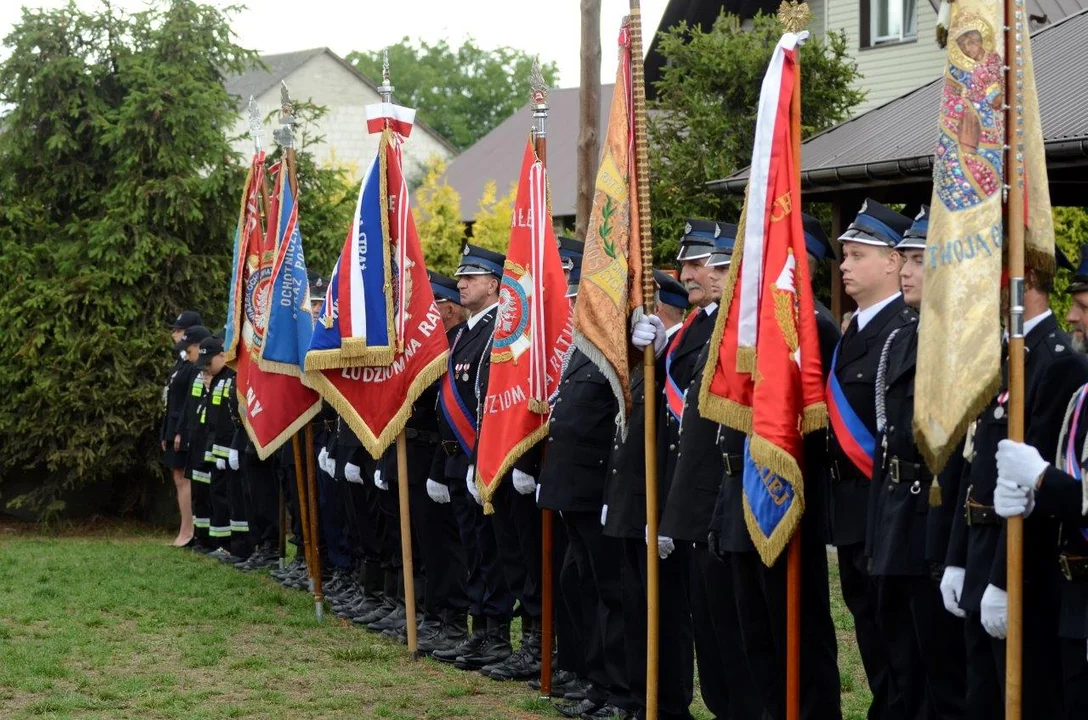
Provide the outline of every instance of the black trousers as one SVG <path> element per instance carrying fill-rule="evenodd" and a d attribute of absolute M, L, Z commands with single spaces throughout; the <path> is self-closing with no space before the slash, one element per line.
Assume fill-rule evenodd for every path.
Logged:
<path fill-rule="evenodd" d="M 659 720 L 693 720 L 689 708 L 693 695 L 694 654 L 692 621 L 688 601 L 690 573 L 690 549 L 678 547 L 667 559 L 659 562 L 659 661 L 658 684 Z M 628 682 L 637 707 L 642 711 L 645 707 L 646 685 L 646 556 L 647 548 L 643 539 L 625 539 L 623 574 L 623 611 Z"/>
<path fill-rule="evenodd" d="M 1060 640 L 1063 675 L 1064 720 L 1082 720 L 1088 717 L 1088 656 L 1086 652 L 1087 643 L 1084 638 L 1074 639 L 1063 638 Z"/>
<path fill-rule="evenodd" d="M 465 484 L 465 478 L 447 478 L 453 508 L 466 555 L 468 570 L 466 589 L 470 605 L 469 614 L 479 617 L 486 617 L 499 622 L 509 622 L 513 612 L 514 598 L 507 586 L 500 560 L 498 545 L 492 523 L 484 514 L 483 509 L 469 494 Z"/>
<path fill-rule="evenodd" d="M 878 619 L 878 599 L 877 586 L 867 571 L 867 562 L 863 543 L 838 547 L 840 582 L 843 598 L 854 619 L 855 633 L 868 682 L 873 698 L 868 714 L 869 720 L 890 720 L 891 693 L 889 667 L 890 662 L 885 650 L 886 644 L 881 636 Z"/>
<path fill-rule="evenodd" d="M 1045 720 L 1063 717 L 1061 645 L 1058 636 L 1057 613 L 1044 613 L 1032 610 L 1049 605 L 1045 600 L 1033 597 L 1033 590 L 1029 584 L 1025 584 L 1023 623 L 1022 690 L 1022 720 Z M 990 647 L 998 675 L 1000 698 L 1004 697 L 1006 641 L 990 638 Z"/>
<path fill-rule="evenodd" d="M 701 693 L 705 704 L 716 717 L 726 717 L 738 720 L 760 720 L 763 716 L 763 703 L 744 649 L 736 597 L 738 590 L 735 575 L 728 566 L 713 555 L 705 543 L 696 543 L 691 552 L 691 609 L 695 633 L 694 638 Z"/>
<path fill-rule="evenodd" d="M 210 518 L 209 535 L 209 541 L 212 547 L 226 549 L 230 544 L 231 537 L 230 518 L 230 492 L 228 474 L 233 471 L 216 469 L 214 463 L 210 465 L 211 481 L 209 485 Z"/>
<path fill-rule="evenodd" d="M 250 537 L 254 545 L 270 549 L 277 548 L 279 540 L 279 509 L 280 487 L 277 481 L 274 457 L 261 461 L 255 452 L 241 452 L 241 474 L 247 510 L 247 518 L 250 528 Z"/>
<path fill-rule="evenodd" d="M 199 544 L 205 547 L 211 547 L 210 529 L 212 512 L 211 499 L 211 486 L 210 481 L 204 481 L 193 478 L 191 482 L 191 493 L 194 523 L 194 536 Z"/>
<path fill-rule="evenodd" d="M 892 702 L 895 717 L 911 720 L 935 720 L 964 717 L 966 698 L 966 658 L 963 641 L 963 622 L 944 609 L 938 585 L 930 575 L 882 577 L 877 578 L 879 590 L 878 613 L 880 625 L 890 663 Z"/>
<path fill-rule="evenodd" d="M 492 501 L 495 512 L 490 517 L 507 586 L 519 603 L 525 616 L 537 620 L 541 617 L 541 570 L 542 556 L 541 533 L 541 513 L 532 494 L 521 495 L 514 488 L 508 475 L 496 488 Z"/>
<path fill-rule="evenodd" d="M 248 520 L 248 501 L 241 471 L 235 471 L 228 468 L 227 472 L 228 490 L 230 537 L 230 552 L 237 557 L 247 557 L 253 552 L 253 547 Z"/>
<path fill-rule="evenodd" d="M 450 504 L 439 504 L 430 500 L 424 484 L 410 484 L 409 489 L 411 522 L 417 541 L 415 548 L 420 558 L 425 581 L 425 614 L 429 617 L 437 617 L 444 609 L 460 613 L 468 612 L 469 602 L 466 589 L 467 562 L 453 509 Z"/>
<path fill-rule="evenodd" d="M 322 469 L 317 469 L 319 513 L 319 532 L 327 553 L 329 568 L 348 572 L 353 565 L 346 525 L 347 510 L 342 500 L 344 490 L 339 486 L 347 481 L 337 481 Z"/>
<path fill-rule="evenodd" d="M 576 600 L 581 598 L 581 578 L 576 561 L 569 551 L 569 538 L 565 523 L 561 519 L 559 513 L 552 513 L 553 537 L 553 569 L 558 575 L 554 597 L 554 623 L 556 634 L 557 668 L 574 673 L 583 679 L 587 677 L 585 641 L 583 630 L 585 623 L 581 603 Z"/>
<path fill-rule="evenodd" d="M 998 677 L 999 669 L 992 650 L 992 639 L 982 627 L 978 613 L 968 612 L 965 622 L 964 631 L 966 662 L 966 710 L 965 719 L 970 720 L 1001 720 L 1004 716 L 1004 700 L 1002 692 L 1003 681 Z M 1003 672 L 1004 663 L 999 671 Z"/>
<path fill-rule="evenodd" d="M 566 603 L 576 605 L 581 616 L 587 679 L 607 692 L 607 701 L 623 709 L 634 710 L 635 704 L 628 686 L 624 652 L 625 630 L 623 621 L 622 562 L 622 543 L 614 538 L 604 537 L 597 512 L 562 512 L 562 518 L 569 537 L 568 552 L 576 566 L 580 580 L 580 591 L 576 597 L 564 597 Z"/>

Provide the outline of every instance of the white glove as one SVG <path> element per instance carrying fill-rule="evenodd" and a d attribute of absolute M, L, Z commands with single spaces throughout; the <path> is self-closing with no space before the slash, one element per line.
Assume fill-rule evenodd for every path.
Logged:
<path fill-rule="evenodd" d="M 962 618 L 966 617 L 966 613 L 959 605 L 962 595 L 965 573 L 964 568 L 953 566 L 947 566 L 944 571 L 940 585 L 940 589 L 945 609 L 956 617 Z"/>
<path fill-rule="evenodd" d="M 660 356 L 667 343 L 666 330 L 661 320 L 655 315 L 645 315 L 636 322 L 632 328 L 631 342 L 639 351 L 653 343 L 655 356 Z"/>
<path fill-rule="evenodd" d="M 999 442 L 996 457 L 999 481 L 1004 478 L 1021 487 L 1034 489 L 1040 477 L 1049 465 L 1041 456 L 1035 448 L 1029 445 L 1005 439 Z"/>
<path fill-rule="evenodd" d="M 980 620 L 983 627 L 990 636 L 996 639 L 1005 639 L 1007 632 L 1007 593 L 991 584 L 987 586 L 981 601 L 980 610 Z"/>
<path fill-rule="evenodd" d="M 375 486 L 379 489 L 384 491 L 388 491 L 388 484 L 382 480 L 382 473 L 380 469 L 376 469 L 374 473 L 373 480 Z"/>
<path fill-rule="evenodd" d="M 449 490 L 447 486 L 429 479 L 426 483 L 427 494 L 432 501 L 439 504 L 448 504 L 450 500 Z"/>
<path fill-rule="evenodd" d="M 658 554 L 660 559 L 665 560 L 675 549 L 675 544 L 673 539 L 665 536 L 658 535 L 657 538 Z M 644 536 L 648 546 L 648 527 L 644 527 Z"/>
<path fill-rule="evenodd" d="M 231 469 L 236 471 L 240 469 L 240 458 L 238 450 L 234 449 L 230 449 L 229 454 L 228 463 Z"/>
<path fill-rule="evenodd" d="M 184 361 L 187 360 L 187 354 L 185 350 L 181 350 L 177 352 L 179 352 L 179 356 L 180 360 Z"/>
<path fill-rule="evenodd" d="M 345 479 L 349 482 L 356 483 L 362 483 L 361 474 L 361 467 L 351 463 L 345 463 L 344 470 Z"/>
<path fill-rule="evenodd" d="M 216 458 L 216 468 L 221 471 L 226 470 L 226 460 L 222 458 Z"/>
<path fill-rule="evenodd" d="M 519 494 L 526 495 L 533 494 L 537 487 L 534 477 L 515 468 L 512 472 L 512 478 L 514 487 Z"/>
<path fill-rule="evenodd" d="M 1018 516 L 1028 517 L 1034 509 L 1034 490 L 1019 486 L 1009 479 L 999 477 L 993 495 L 995 512 L 1003 518 Z"/>
<path fill-rule="evenodd" d="M 479 505 L 483 505 L 482 499 L 476 487 L 475 480 L 475 469 L 474 465 L 470 465 L 467 471 L 466 478 L 466 486 L 468 491 L 477 503 Z"/>
<path fill-rule="evenodd" d="M 608 507 L 607 503 L 602 506 L 600 521 L 601 526 L 604 527 L 607 521 Z"/>
<path fill-rule="evenodd" d="M 327 472 L 327 463 L 329 456 L 329 454 L 326 447 L 322 447 L 319 452 L 318 457 L 318 467 L 322 470 Z"/>

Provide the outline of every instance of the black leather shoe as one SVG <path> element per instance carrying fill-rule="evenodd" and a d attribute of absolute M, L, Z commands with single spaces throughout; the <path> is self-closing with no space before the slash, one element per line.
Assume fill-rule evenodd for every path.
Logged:
<path fill-rule="evenodd" d="M 609 704 L 604 704 L 596 710 L 590 713 L 585 713 L 580 716 L 583 720 L 630 720 L 634 718 L 634 714 L 617 706 Z"/>
<path fill-rule="evenodd" d="M 363 616 L 359 616 L 352 618 L 352 623 L 363 625 L 368 625 L 385 617 L 396 610 L 396 605 L 391 601 L 383 601 L 381 604 L 368 614 Z"/>
<path fill-rule="evenodd" d="M 373 632 L 380 633 L 387 629 L 396 627 L 398 622 L 404 621 L 405 615 L 405 609 L 403 605 L 398 604 L 392 612 L 377 620 L 366 625 L 367 629 Z"/>
<path fill-rule="evenodd" d="M 485 666 L 502 662 L 511 656 L 513 651 L 508 638 L 508 626 L 506 626 L 507 632 L 497 632 L 490 629 L 484 640 L 474 653 L 458 657 L 455 662 L 456 668 L 464 670 L 479 670 Z"/>
<path fill-rule="evenodd" d="M 432 656 L 437 660 L 448 663 L 456 663 L 459 658 L 465 655 L 474 655 L 485 642 L 487 638 L 486 633 L 481 630 L 469 636 L 464 640 L 451 648 L 447 649 L 433 651 Z"/>
<path fill-rule="evenodd" d="M 541 670 L 540 643 L 540 637 L 526 636 L 523 640 L 522 646 L 502 662 L 486 666 L 480 670 L 481 674 L 496 680 L 502 681 L 527 679 L 539 675 Z"/>
<path fill-rule="evenodd" d="M 418 651 L 423 654 L 432 654 L 436 652 L 452 650 L 469 638 L 466 616 L 462 613 L 458 614 L 446 612 L 445 619 L 433 636 L 425 636 L 421 634 L 418 640 Z"/>
<path fill-rule="evenodd" d="M 587 699 L 584 699 L 577 702 L 569 704 L 557 704 L 553 706 L 559 713 L 569 718 L 580 718 L 584 717 L 588 714 L 595 712 L 603 706 L 604 704 Z"/>
<path fill-rule="evenodd" d="M 560 698 L 565 697 L 561 690 L 564 686 L 579 682 L 578 676 L 574 673 L 566 670 L 553 670 L 551 688 L 551 697 Z M 527 684 L 530 689 L 536 691 L 540 691 L 541 687 L 540 677 L 539 676 L 529 680 Z M 567 699 L 579 700 L 584 698 L 583 697 L 573 698 L 564 698 Z M 553 669 L 555 666 L 555 660 L 553 656 Z"/>

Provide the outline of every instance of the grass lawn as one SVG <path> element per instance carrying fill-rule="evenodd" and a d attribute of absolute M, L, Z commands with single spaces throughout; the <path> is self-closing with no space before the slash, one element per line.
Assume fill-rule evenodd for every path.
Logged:
<path fill-rule="evenodd" d="M 20 528 L 0 527 L 0 716 L 4 718 L 198 719 L 243 718 L 484 718 L 497 720 L 560 717 L 522 683 L 500 683 L 432 661 L 409 662 L 404 647 L 351 626 L 330 615 L 321 626 L 314 623 L 312 599 L 301 592 L 284 590 L 264 576 L 245 575 L 208 559 L 167 547 L 167 536 L 125 526 L 87 533 L 47 535 Z M 844 718 L 864 719 L 869 697 L 847 613 L 833 581 L 832 599 L 839 639 Z M 711 717 L 697 701 L 696 717 Z"/>

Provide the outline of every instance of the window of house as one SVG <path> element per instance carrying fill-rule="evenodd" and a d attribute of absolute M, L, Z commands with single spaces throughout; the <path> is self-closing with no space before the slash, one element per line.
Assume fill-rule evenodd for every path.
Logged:
<path fill-rule="evenodd" d="M 915 39 L 917 34 L 917 0 L 861 0 L 862 9 L 861 38 L 863 48 L 889 43 Z"/>

